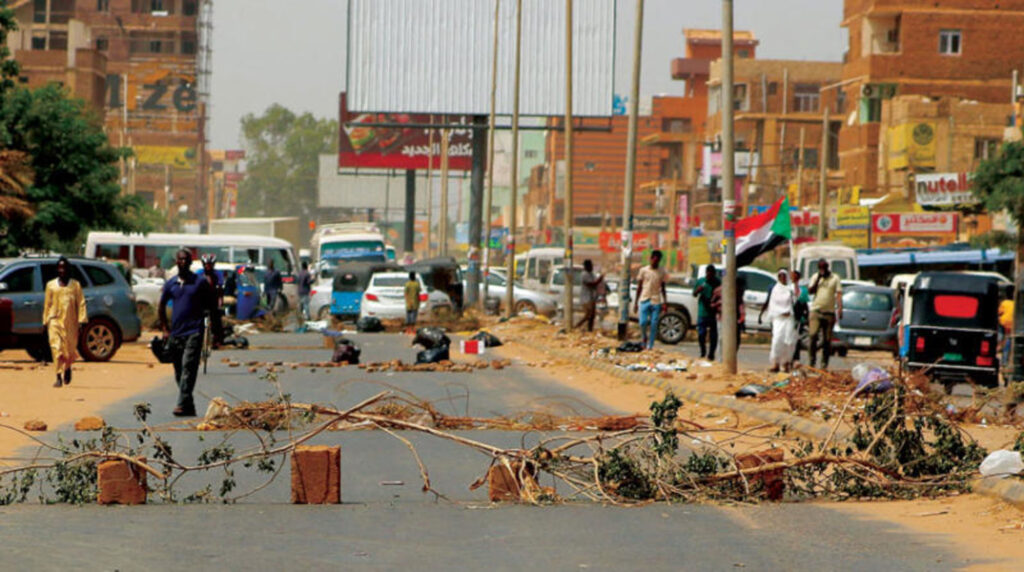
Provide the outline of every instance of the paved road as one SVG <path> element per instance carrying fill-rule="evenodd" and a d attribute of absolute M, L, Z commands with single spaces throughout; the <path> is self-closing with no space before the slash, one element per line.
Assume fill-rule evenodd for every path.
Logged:
<path fill-rule="evenodd" d="M 405 446 L 382 432 L 323 433 L 316 442 L 342 446 L 342 507 L 288 506 L 288 474 L 236 505 L 80 507 L 25 505 L 0 508 L 0 569 L 180 569 L 186 565 L 202 569 L 305 569 L 361 565 L 378 569 L 523 569 L 585 569 L 720 570 L 741 566 L 753 570 L 803 569 L 826 570 L 900 569 L 947 570 L 966 564 L 948 551 L 945 538 L 912 534 L 889 523 L 862 520 L 808 503 L 731 508 L 714 506 L 662 505 L 625 509 L 585 504 L 543 508 L 486 505 L 485 490 L 471 491 L 466 487 L 486 470 L 490 460 L 466 448 L 420 435 L 408 435 L 429 467 L 434 487 L 459 503 L 451 504 L 420 493 L 416 465 Z M 382 381 L 432 400 L 449 399 L 450 411 L 478 415 L 507 414 L 543 404 L 561 412 L 589 412 L 599 409 L 585 395 L 566 388 L 534 371 L 515 367 L 471 374 L 366 373 L 353 368 L 285 371 L 280 384 L 298 401 L 351 404 L 378 391 Z M 327 354 L 315 334 L 254 336 L 254 345 L 269 348 L 223 354 L 246 360 L 321 361 Z M 272 388 L 243 369 L 225 367 L 217 358 L 199 384 L 201 393 L 253 400 L 265 398 Z M 130 402 L 150 401 L 154 408 L 153 423 L 171 422 L 174 389 L 169 380 L 166 387 L 108 409 L 103 415 L 114 425 L 131 428 Z M 414 358 L 404 335 L 355 336 L 367 360 Z M 191 460 L 219 434 L 165 433 L 180 458 Z M 464 435 L 502 446 L 529 445 L 542 435 L 476 431 Z M 178 488 L 183 494 L 220 481 L 221 475 L 190 475 Z M 256 474 L 238 468 L 239 490 L 246 490 L 262 482 Z M 252 436 L 237 433 L 230 440 L 239 449 L 252 444 Z M 381 481 L 403 481 L 403 486 L 384 485 Z"/>

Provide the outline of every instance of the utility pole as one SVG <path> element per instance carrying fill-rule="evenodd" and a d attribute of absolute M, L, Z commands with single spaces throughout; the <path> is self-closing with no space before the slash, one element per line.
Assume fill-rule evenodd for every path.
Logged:
<path fill-rule="evenodd" d="M 738 345 L 737 332 L 736 265 L 734 155 L 735 148 L 734 135 L 734 106 L 733 5 L 733 0 L 723 0 L 722 53 L 723 68 L 722 89 L 722 121 L 723 127 L 722 150 L 723 206 L 725 249 L 725 277 L 723 282 L 722 305 L 722 334 L 723 362 L 727 373 L 733 374 L 737 373 L 737 353 Z"/>
<path fill-rule="evenodd" d="M 508 248 L 506 264 L 507 274 L 505 298 L 507 317 L 512 317 L 514 313 L 515 254 L 516 234 L 516 217 L 518 186 L 519 123 L 520 97 L 522 14 L 522 0 L 516 0 L 516 29 L 514 64 L 512 133 L 510 173 L 510 206 Z"/>
<path fill-rule="evenodd" d="M 428 141 L 428 163 L 426 171 L 427 191 L 427 203 L 426 207 L 427 221 L 427 230 L 426 234 L 427 244 L 427 251 L 426 255 L 428 259 L 433 256 L 432 236 L 433 234 L 433 168 L 434 146 L 434 130 L 431 128 Z M 434 120 L 433 114 L 429 117 L 431 126 Z"/>
<path fill-rule="evenodd" d="M 828 167 L 829 145 L 829 108 L 822 97 L 823 114 L 822 125 L 822 141 L 819 156 L 820 177 L 819 186 L 819 222 L 817 234 L 817 241 L 822 243 L 825 239 L 825 230 L 827 218 L 827 210 L 828 188 L 827 183 Z"/>
<path fill-rule="evenodd" d="M 630 293 L 633 217 L 637 144 L 637 127 L 642 48 L 644 0 L 636 0 L 636 8 L 634 34 L 632 78 L 628 125 L 627 152 L 621 242 L 622 256 L 620 286 L 620 313 L 617 331 L 618 338 L 622 340 L 626 339 L 628 332 Z"/>
<path fill-rule="evenodd" d="M 805 147 L 805 128 L 801 126 L 799 134 L 799 143 L 797 157 L 797 194 L 796 192 L 798 206 L 803 207 L 805 206 L 805 202 L 803 192 L 803 171 Z"/>
<path fill-rule="evenodd" d="M 483 231 L 483 267 L 482 278 L 483 282 L 481 304 L 485 306 L 488 298 L 489 285 L 490 245 L 491 217 L 493 194 L 495 141 L 496 103 L 497 74 L 499 39 L 499 21 L 501 0 L 496 0 L 493 29 L 492 72 L 491 77 L 490 108 L 488 136 L 487 183 L 485 201 L 482 220 Z"/>
<path fill-rule="evenodd" d="M 448 150 L 450 137 L 450 132 L 447 128 L 442 130 L 441 135 L 441 187 L 440 191 L 441 195 L 440 232 L 439 256 L 443 257 L 448 255 L 449 214 L 448 196 L 449 172 L 449 154 Z"/>
<path fill-rule="evenodd" d="M 563 211 L 564 219 L 564 242 L 565 246 L 564 261 L 565 288 L 564 293 L 564 326 L 567 332 L 573 328 L 573 292 L 574 288 L 573 265 L 573 132 L 572 124 L 573 100 L 573 0 L 565 0 L 566 20 L 566 93 L 564 126 L 565 150 L 565 164 L 566 168 Z M 555 177 L 557 180 L 557 162 L 555 162 Z"/>
<path fill-rule="evenodd" d="M 405 201 L 404 216 L 403 249 L 406 255 L 412 255 L 414 251 L 415 239 L 415 213 L 416 191 L 416 173 L 414 169 L 407 169 L 405 172 Z"/>

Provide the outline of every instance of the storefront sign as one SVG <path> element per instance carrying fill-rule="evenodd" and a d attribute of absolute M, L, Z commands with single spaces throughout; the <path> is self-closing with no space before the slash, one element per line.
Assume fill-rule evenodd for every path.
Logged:
<path fill-rule="evenodd" d="M 602 251 L 612 253 L 619 253 L 624 246 L 631 246 L 631 251 L 642 251 L 652 247 L 652 235 L 649 233 L 639 232 L 635 232 L 631 234 L 632 241 L 631 245 L 623 245 L 622 240 L 621 233 L 617 231 L 614 232 L 606 231 L 599 234 L 599 245 Z"/>
<path fill-rule="evenodd" d="M 875 234 L 936 234 L 955 233 L 957 229 L 957 213 L 906 213 L 876 214 L 872 216 L 872 229 Z"/>
<path fill-rule="evenodd" d="M 939 173 L 935 174 L 921 174 L 915 175 L 914 181 L 916 200 L 919 205 L 948 205 L 974 203 L 978 201 L 971 190 L 971 181 L 973 177 L 973 173 Z"/>

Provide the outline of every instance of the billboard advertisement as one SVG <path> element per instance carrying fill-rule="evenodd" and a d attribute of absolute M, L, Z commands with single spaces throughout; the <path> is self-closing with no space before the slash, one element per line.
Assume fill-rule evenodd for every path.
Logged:
<path fill-rule="evenodd" d="M 426 169 L 430 160 L 430 130 L 411 126 L 418 124 L 431 124 L 431 117 L 427 115 L 369 113 L 353 114 L 347 108 L 347 96 L 343 92 L 340 97 L 339 146 L 338 168 Z M 448 162 L 449 169 L 467 171 L 471 169 L 471 130 L 453 122 L 448 148 L 449 157 Z M 432 169 L 440 169 L 441 136 L 435 129 Z M 380 124 L 391 124 L 396 126 L 381 127 Z M 404 123 L 411 127 L 400 127 Z"/>
<path fill-rule="evenodd" d="M 957 233 L 957 213 L 940 212 L 942 213 L 896 213 L 876 214 L 872 216 L 872 230 L 875 235 L 896 234 L 940 234 Z"/>
<path fill-rule="evenodd" d="M 889 157 L 888 166 L 892 169 L 904 169 L 914 167 L 936 167 L 936 124 L 932 122 L 919 122 L 902 124 L 889 128 L 887 133 L 889 141 Z"/>
<path fill-rule="evenodd" d="M 971 189 L 971 182 L 973 173 L 948 173 L 916 174 L 914 180 L 915 196 L 917 204 L 924 205 L 947 205 L 976 203 L 977 199 Z"/>

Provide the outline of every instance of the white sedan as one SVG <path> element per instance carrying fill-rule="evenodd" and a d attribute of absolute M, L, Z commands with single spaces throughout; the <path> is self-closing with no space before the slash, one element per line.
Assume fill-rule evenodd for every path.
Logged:
<path fill-rule="evenodd" d="M 360 305 L 360 318 L 367 317 L 375 317 L 383 319 L 404 319 L 406 315 L 404 291 L 404 287 L 409 278 L 408 272 L 381 272 L 373 275 L 363 294 Z M 428 309 L 428 294 L 427 289 L 421 278 L 417 276 L 421 292 L 419 298 L 421 311 Z"/>

